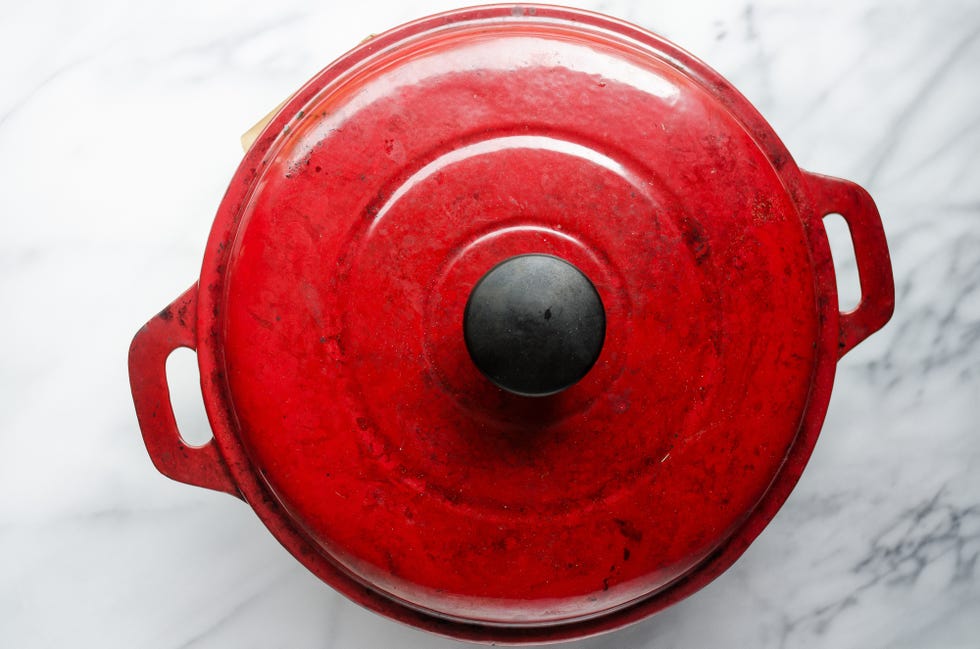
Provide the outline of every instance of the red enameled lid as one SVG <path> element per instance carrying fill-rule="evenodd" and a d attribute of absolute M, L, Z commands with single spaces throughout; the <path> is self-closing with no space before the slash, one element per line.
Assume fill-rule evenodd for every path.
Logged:
<path fill-rule="evenodd" d="M 797 436 L 813 380 L 820 324 L 810 248 L 797 204 L 779 174 L 783 165 L 729 108 L 730 92 L 707 86 L 671 58 L 610 21 L 590 23 L 574 12 L 514 12 L 426 27 L 333 68 L 330 78 L 274 138 L 241 206 L 215 315 L 229 410 L 248 458 L 274 498 L 316 549 L 360 582 L 407 605 L 450 618 L 489 624 L 545 624 L 596 616 L 657 592 L 687 574 L 729 538 L 764 495 Z M 576 361 L 584 377 L 551 396 L 527 397 L 500 388 L 476 366 L 464 335 L 464 312 L 475 287 L 492 268 L 521 255 L 534 255 L 596 292 L 604 320 L 565 331 L 569 341 L 598 336 L 598 359 Z M 559 320 L 573 305 L 540 278 L 506 289 Z M 502 299 L 487 279 L 487 305 Z M 547 373 L 555 360 L 536 361 Z"/>

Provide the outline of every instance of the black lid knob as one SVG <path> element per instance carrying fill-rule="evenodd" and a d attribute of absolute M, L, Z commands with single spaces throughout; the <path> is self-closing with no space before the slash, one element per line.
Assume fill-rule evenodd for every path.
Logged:
<path fill-rule="evenodd" d="M 483 374 L 501 388 L 522 396 L 546 396 L 566 389 L 585 376 L 598 358 L 605 336 L 605 312 L 599 295 L 591 281 L 575 266 L 560 258 L 542 254 L 528 254 L 510 258 L 494 267 L 477 283 L 468 300 L 464 314 L 464 338 L 471 358 Z"/>

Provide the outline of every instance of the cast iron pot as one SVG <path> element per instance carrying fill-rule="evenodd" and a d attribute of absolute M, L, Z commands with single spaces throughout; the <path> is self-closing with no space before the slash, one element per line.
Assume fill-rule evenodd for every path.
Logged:
<path fill-rule="evenodd" d="M 459 10 L 419 20 L 368 40 L 325 69 L 287 101 L 248 150 L 216 215 L 199 280 L 137 333 L 129 353 L 132 390 L 146 446 L 156 467 L 172 479 L 240 496 L 298 561 L 352 600 L 391 618 L 447 636 L 504 643 L 555 642 L 610 630 L 652 614 L 701 588 L 731 565 L 774 516 L 803 471 L 825 415 L 838 358 L 886 323 L 893 310 L 893 282 L 882 224 L 870 195 L 850 182 L 801 171 L 761 115 L 717 73 L 669 42 L 630 24 L 569 8 L 499 5 Z M 199 447 L 181 441 L 169 401 L 164 361 L 178 346 L 196 349 L 213 440 Z M 841 314 L 822 216 L 839 212 L 850 226 L 863 294 L 856 310 Z"/>

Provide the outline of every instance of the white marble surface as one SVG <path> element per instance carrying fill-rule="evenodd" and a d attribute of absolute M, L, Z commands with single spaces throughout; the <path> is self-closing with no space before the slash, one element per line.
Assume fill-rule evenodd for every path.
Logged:
<path fill-rule="evenodd" d="M 246 505 L 227 496 L 170 482 L 154 471 L 143 447 L 129 396 L 124 360 L 135 329 L 195 279 L 215 208 L 241 155 L 238 135 L 324 65 L 365 36 L 454 3 L 434 0 L 376 3 L 121 0 L 5 2 L 0 5 L 0 330 L 5 341 L 0 373 L 0 647 L 314 647 L 321 648 L 454 647 L 459 644 L 411 630 L 360 609 L 318 582 L 281 548 Z M 898 308 L 891 324 L 842 361 L 823 435 L 801 483 L 777 518 L 734 568 L 693 598 L 626 631 L 569 645 L 574 647 L 963 648 L 980 646 L 980 127 L 980 6 L 975 1 L 653 2 L 610 0 L 582 5 L 637 22 L 671 38 L 722 72 L 762 110 L 803 167 L 856 180 L 872 191 L 886 221 L 898 287 Z M 190 409 L 191 383 L 175 387 L 178 410 Z"/>

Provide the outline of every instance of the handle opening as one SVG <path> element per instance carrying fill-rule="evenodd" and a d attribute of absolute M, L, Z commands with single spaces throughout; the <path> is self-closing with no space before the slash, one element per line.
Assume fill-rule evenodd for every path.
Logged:
<path fill-rule="evenodd" d="M 166 361 L 166 376 L 171 405 L 177 425 L 177 430 L 180 437 L 187 446 L 196 448 L 206 445 L 213 437 L 206 413 L 201 388 L 200 376 L 196 353 L 188 347 L 178 347 L 169 354 Z"/>
<path fill-rule="evenodd" d="M 835 272 L 839 307 L 840 311 L 846 313 L 855 310 L 861 302 L 862 294 L 855 251 L 848 224 L 841 214 L 834 212 L 826 214 L 823 218 L 823 222 L 830 246 Z"/>

